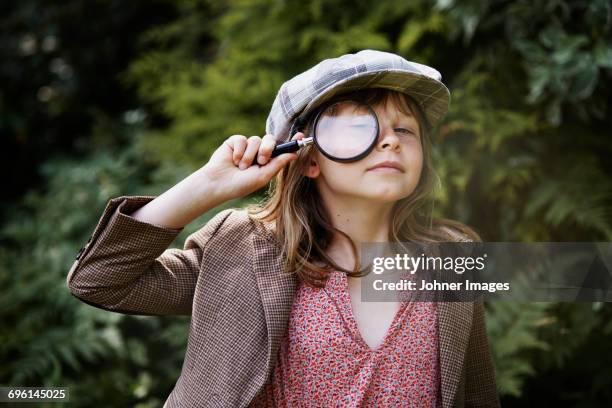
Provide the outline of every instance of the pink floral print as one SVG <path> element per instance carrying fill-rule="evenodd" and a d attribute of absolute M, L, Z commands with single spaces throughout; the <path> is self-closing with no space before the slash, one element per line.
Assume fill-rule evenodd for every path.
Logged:
<path fill-rule="evenodd" d="M 301 283 L 296 294 L 289 321 L 287 333 L 281 346 L 271 380 L 266 384 L 252 402 L 250 407 L 401 407 L 436 408 L 441 406 L 438 343 L 438 320 L 435 302 L 402 302 L 382 343 L 374 350 L 362 339 L 352 309 L 347 277 L 343 272 L 334 271 L 323 288 L 314 288 Z"/>

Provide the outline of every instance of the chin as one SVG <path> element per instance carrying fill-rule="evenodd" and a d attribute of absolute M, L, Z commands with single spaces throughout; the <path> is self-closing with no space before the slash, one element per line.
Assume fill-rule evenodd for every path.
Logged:
<path fill-rule="evenodd" d="M 373 199 L 377 199 L 385 201 L 396 201 L 410 195 L 416 187 L 416 183 L 402 183 L 392 182 L 390 183 L 381 182 L 377 183 L 369 183 L 363 187 L 363 193 Z"/>
<path fill-rule="evenodd" d="M 407 192 L 398 190 L 384 189 L 386 190 L 373 191 L 367 194 L 367 198 L 372 201 L 376 202 L 385 203 L 395 202 L 406 197 L 410 195 L 410 192 Z"/>

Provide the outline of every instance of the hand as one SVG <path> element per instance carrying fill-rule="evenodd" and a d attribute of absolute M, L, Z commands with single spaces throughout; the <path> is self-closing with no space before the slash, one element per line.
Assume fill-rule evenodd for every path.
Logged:
<path fill-rule="evenodd" d="M 298 157 L 297 153 L 284 153 L 271 159 L 271 154 L 277 143 L 272 135 L 266 135 L 262 138 L 258 136 L 247 137 L 242 135 L 233 135 L 226 139 L 220 147 L 215 151 L 206 165 L 202 167 L 202 173 L 206 176 L 217 192 L 223 196 L 226 200 L 243 197 L 263 187 L 285 166 Z M 303 139 L 305 135 L 301 132 L 297 132 L 291 140 Z M 257 164 L 251 165 L 255 159 Z"/>

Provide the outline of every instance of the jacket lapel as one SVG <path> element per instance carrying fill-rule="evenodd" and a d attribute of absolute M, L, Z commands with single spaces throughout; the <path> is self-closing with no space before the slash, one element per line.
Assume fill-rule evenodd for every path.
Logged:
<path fill-rule="evenodd" d="M 275 363 L 274 359 L 287 328 L 294 296 L 297 289 L 298 279 L 293 275 L 283 274 L 283 260 L 280 254 L 280 248 L 265 237 L 254 235 L 253 240 L 253 268 L 261 296 L 266 322 L 268 338 L 267 363 L 268 369 L 266 379 L 270 373 Z"/>
<path fill-rule="evenodd" d="M 437 302 L 439 321 L 439 348 L 441 379 L 441 389 L 443 408 L 452 408 L 463 368 L 472 322 L 473 303 L 469 302 Z"/>
<path fill-rule="evenodd" d="M 268 338 L 267 363 L 267 379 L 274 366 L 274 360 L 287 327 L 295 293 L 298 287 L 298 279 L 293 275 L 287 275 L 283 273 L 283 262 L 278 245 L 265 236 L 253 235 L 253 268 L 260 293 L 266 321 Z M 455 396 L 460 379 L 468 343 L 472 320 L 473 302 L 438 302 L 439 326 L 439 350 L 441 377 L 441 389 L 443 408 L 452 408 Z"/>

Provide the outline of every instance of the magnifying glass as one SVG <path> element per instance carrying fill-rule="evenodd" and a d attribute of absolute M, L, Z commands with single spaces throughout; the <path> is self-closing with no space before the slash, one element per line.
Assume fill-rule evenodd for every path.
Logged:
<path fill-rule="evenodd" d="M 310 133 L 306 138 L 283 143 L 276 146 L 271 155 L 273 157 L 285 153 L 297 151 L 303 147 L 314 143 L 322 154 L 335 162 L 353 162 L 361 159 L 370 153 L 378 140 L 379 126 L 377 117 L 373 109 L 366 103 L 351 99 L 347 99 L 326 104 L 317 111 Z M 289 135 L 293 135 L 302 129 L 294 122 Z"/>

